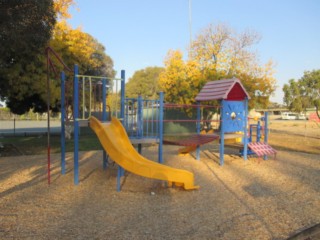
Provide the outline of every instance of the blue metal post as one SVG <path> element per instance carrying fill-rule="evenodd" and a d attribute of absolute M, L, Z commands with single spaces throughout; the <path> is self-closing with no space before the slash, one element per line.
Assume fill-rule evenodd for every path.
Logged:
<path fill-rule="evenodd" d="M 151 105 L 151 115 L 148 115 L 148 121 L 150 121 L 149 125 L 150 127 L 150 136 L 154 138 L 158 137 L 157 136 L 157 134 L 154 127 L 155 125 L 153 121 L 154 119 L 155 110 L 157 109 L 157 105 L 158 101 L 156 100 L 154 100 Z"/>
<path fill-rule="evenodd" d="M 65 174 L 66 169 L 65 166 L 65 73 L 63 72 L 61 72 L 61 174 Z"/>
<path fill-rule="evenodd" d="M 121 100 L 120 115 L 120 119 L 123 124 L 124 122 L 125 104 L 125 70 L 121 70 Z M 121 189 L 120 183 L 121 177 L 124 173 L 124 169 L 120 166 L 118 166 L 117 181 L 117 190 L 120 191 Z"/>
<path fill-rule="evenodd" d="M 220 118 L 220 145 L 219 149 L 220 159 L 220 165 L 223 166 L 224 164 L 224 131 L 225 131 L 224 127 L 225 115 L 224 117 L 225 100 L 222 99 L 221 101 Z"/>
<path fill-rule="evenodd" d="M 197 102 L 197 115 L 196 130 L 197 134 L 200 134 L 200 130 L 201 126 L 200 125 L 201 117 L 201 113 L 200 102 Z M 200 160 L 200 145 L 197 145 L 196 152 L 196 159 L 199 160 Z"/>
<path fill-rule="evenodd" d="M 77 185 L 79 184 L 79 158 L 78 154 L 79 142 L 79 124 L 78 120 L 79 114 L 79 107 L 78 78 L 78 67 L 76 64 L 74 67 L 74 90 L 73 88 L 74 94 L 73 108 L 74 114 L 73 112 L 74 118 L 74 184 Z"/>
<path fill-rule="evenodd" d="M 159 107 L 159 138 L 158 155 L 158 161 L 159 163 L 163 163 L 163 133 L 164 129 L 163 127 L 164 109 L 164 93 L 162 92 L 160 92 Z"/>
<path fill-rule="evenodd" d="M 128 117 L 130 105 L 129 104 L 129 99 L 125 99 L 124 102 L 124 119 L 122 123 L 128 134 L 129 136 L 130 134 L 128 127 L 129 123 L 129 119 Z"/>
<path fill-rule="evenodd" d="M 108 80 L 104 79 L 102 81 L 102 103 L 103 107 L 102 116 L 102 121 L 105 121 L 103 122 L 107 121 L 107 114 L 106 105 L 107 105 L 106 103 L 107 89 L 106 90 L 107 81 Z"/>
<path fill-rule="evenodd" d="M 252 142 L 253 127 L 253 124 L 250 124 L 249 127 L 249 135 L 248 142 Z"/>
<path fill-rule="evenodd" d="M 107 81 L 108 80 L 104 79 L 102 81 L 102 100 L 103 106 L 102 117 L 102 121 L 105 122 L 107 121 L 107 116 L 106 103 L 107 91 L 106 84 L 107 86 Z M 104 170 L 107 169 L 107 154 L 105 150 L 103 148 L 103 168 Z"/>
<path fill-rule="evenodd" d="M 124 176 L 124 170 L 119 164 L 117 174 L 117 190 L 118 192 L 121 191 L 121 177 Z"/>
<path fill-rule="evenodd" d="M 244 124 L 243 128 L 244 136 L 244 149 L 243 154 L 244 160 L 247 160 L 248 148 L 248 136 L 247 132 L 248 118 L 248 98 L 246 97 L 244 101 Z"/>
<path fill-rule="evenodd" d="M 138 99 L 138 103 L 137 118 L 138 118 L 137 121 L 137 131 L 138 129 L 137 136 L 138 138 L 142 138 L 143 136 L 143 100 L 141 96 L 139 94 Z"/>
<path fill-rule="evenodd" d="M 143 100 L 141 95 L 139 95 L 138 98 L 138 102 L 137 119 L 137 138 L 139 139 L 143 138 Z M 138 151 L 141 155 L 142 151 L 142 146 L 140 142 L 138 145 Z"/>
<path fill-rule="evenodd" d="M 269 122 L 268 117 L 268 112 L 265 112 L 264 121 L 265 121 L 264 126 L 264 143 L 266 143 L 267 145 L 268 141 L 268 126 Z M 267 155 L 264 155 L 263 159 L 266 160 L 267 160 Z"/>
<path fill-rule="evenodd" d="M 261 125 L 259 120 L 256 127 L 257 127 L 256 140 L 256 142 L 260 142 L 261 134 Z"/>
<path fill-rule="evenodd" d="M 123 122 L 124 117 L 125 105 L 125 70 L 121 70 L 121 100 L 120 117 L 121 121 Z"/>

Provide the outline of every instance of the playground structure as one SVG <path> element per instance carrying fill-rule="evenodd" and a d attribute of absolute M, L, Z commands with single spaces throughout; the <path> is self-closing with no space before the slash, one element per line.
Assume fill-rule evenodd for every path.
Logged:
<path fill-rule="evenodd" d="M 109 116 L 107 116 L 107 106 L 106 102 L 107 94 L 112 94 L 113 92 L 118 90 L 119 80 L 121 85 L 124 85 L 125 73 L 124 69 L 121 72 L 121 78 L 113 78 L 94 76 L 78 75 L 78 66 L 75 64 L 73 75 L 73 112 L 72 114 L 73 118 L 71 122 L 66 115 L 68 113 L 68 109 L 66 109 L 65 94 L 66 91 L 65 86 L 65 75 L 62 71 L 61 78 L 61 173 L 65 175 L 65 153 L 66 125 L 71 125 L 73 129 L 74 141 L 74 182 L 77 186 L 79 182 L 79 135 L 80 135 L 79 131 L 81 126 L 87 126 L 89 117 L 91 117 L 92 111 L 92 102 L 96 101 L 96 95 L 93 95 L 93 86 L 99 86 L 101 91 L 95 91 L 101 94 L 99 103 L 102 107 L 100 117 L 101 121 L 107 121 L 107 118 L 118 114 L 117 95 L 115 92 L 116 99 L 114 109 L 109 108 Z M 104 150 L 103 155 L 103 168 L 107 169 L 107 154 Z M 85 96 L 87 92 L 89 96 Z M 87 97 L 90 100 L 86 101 Z M 78 92 L 80 88 L 82 91 Z M 83 83 L 80 86 L 79 83 Z"/>
<path fill-rule="evenodd" d="M 239 79 L 234 78 L 232 79 L 227 79 L 209 82 L 205 85 L 197 96 L 195 100 L 199 102 L 216 100 L 220 101 L 220 131 L 219 135 L 220 143 L 219 151 L 220 159 L 220 165 L 224 165 L 224 153 L 225 139 L 228 134 L 232 134 L 236 132 L 243 132 L 243 156 L 244 160 L 247 160 L 248 143 L 247 132 L 248 108 L 248 100 L 250 97 L 241 83 Z"/>
<path fill-rule="evenodd" d="M 138 145 L 138 151 L 141 155 L 142 149 L 142 144 L 151 143 L 158 143 L 158 162 L 163 164 L 163 154 L 162 156 L 163 148 L 163 125 L 164 99 L 163 101 L 164 96 L 162 92 L 159 93 L 160 99 L 158 100 L 144 100 L 140 95 L 137 99 L 131 98 L 126 98 L 122 101 L 122 105 L 124 110 L 122 121 L 127 133 L 130 138 L 132 143 Z"/>
<path fill-rule="evenodd" d="M 125 72 L 121 71 L 121 79 L 112 79 L 105 77 L 87 76 L 78 74 L 78 68 L 75 64 L 74 68 L 73 89 L 73 121 L 68 123 L 73 125 L 74 133 L 74 184 L 79 185 L 79 131 L 81 126 L 87 126 L 90 120 L 90 126 L 97 135 L 104 149 L 103 154 L 103 168 L 107 169 L 108 158 L 110 157 L 118 164 L 117 191 L 121 190 L 120 181 L 125 169 L 138 175 L 167 181 L 169 186 L 180 186 L 187 190 L 199 188 L 193 184 L 194 178 L 192 173 L 184 170 L 176 169 L 162 165 L 162 137 L 158 133 L 162 131 L 163 94 L 160 94 L 160 100 L 156 101 L 147 101 L 137 100 L 140 110 L 144 104 L 151 107 L 151 120 L 156 112 L 155 124 L 152 123 L 146 126 L 148 130 L 146 135 L 143 127 L 137 125 L 136 123 L 141 121 L 141 112 L 138 114 L 132 114 L 136 107 L 134 106 L 136 101 L 132 99 L 124 99 L 124 92 Z M 65 94 L 65 74 L 61 73 L 61 104 L 62 108 L 61 125 L 61 173 L 66 174 L 65 164 L 65 127 L 66 123 Z M 117 108 L 119 104 L 115 104 L 116 109 L 109 111 L 109 118 L 114 117 L 107 127 L 100 122 L 107 122 L 107 106 L 106 102 L 108 89 L 114 89 L 112 81 L 120 81 L 121 85 L 120 92 L 121 98 L 119 111 Z M 141 144 L 148 142 L 159 142 L 159 163 L 153 162 L 142 157 L 132 146 L 132 142 L 138 143 L 138 150 L 141 154 Z M 102 94 L 101 101 L 102 106 L 101 121 L 93 116 L 91 102 L 95 99 L 91 94 L 92 92 L 93 80 L 101 81 L 102 90 L 99 92 Z M 129 140 L 126 132 L 117 118 L 119 113 L 123 126 L 127 126 L 128 132 L 131 128 L 131 140 Z M 118 88 L 115 86 L 115 94 L 118 94 Z M 134 118 L 128 118 L 131 114 Z M 87 97 L 90 100 L 86 101 Z"/>
<path fill-rule="evenodd" d="M 164 94 L 160 93 L 160 100 L 144 100 L 140 97 L 125 99 L 125 72 L 121 70 L 121 79 L 80 75 L 75 64 L 73 83 L 73 115 L 74 143 L 74 182 L 76 186 L 79 182 L 79 132 L 80 126 L 87 126 L 90 120 L 90 126 L 96 133 L 103 147 L 103 169 L 107 168 L 109 155 L 118 164 L 117 191 L 121 190 L 120 183 L 125 169 L 139 175 L 168 181 L 169 185 L 173 183 L 178 186 L 182 186 L 186 189 L 195 189 L 193 182 L 193 174 L 189 172 L 182 177 L 178 169 L 168 171 L 161 167 L 163 162 L 163 142 L 190 147 L 185 152 L 196 150 L 196 158 L 200 160 L 200 145 L 219 139 L 220 166 L 224 165 L 224 155 L 225 139 L 241 137 L 243 146 L 242 153 L 244 160 L 248 160 L 246 155 L 254 153 L 265 158 L 269 154 L 275 154 L 274 150 L 267 144 L 267 125 L 265 124 L 264 143 L 260 141 L 261 126 L 252 126 L 249 135 L 247 131 L 248 119 L 248 102 L 249 96 L 239 80 L 234 78 L 208 82 L 196 97 L 197 104 L 191 106 L 197 111 L 196 128 L 196 134 L 187 139 L 176 142 L 168 142 L 163 139 L 164 123 L 172 121 L 164 118 L 164 108 L 176 107 L 178 105 L 164 103 Z M 208 102 L 214 100 L 219 100 L 220 117 L 218 121 L 220 128 L 220 133 L 200 134 L 200 125 L 208 120 L 202 120 L 201 108 L 211 106 L 199 104 L 203 102 Z M 62 108 L 61 125 L 61 172 L 65 175 L 65 129 L 66 121 L 65 111 L 65 74 L 61 73 L 61 104 Z M 126 132 L 119 127 L 119 123 L 114 120 L 110 121 L 111 127 L 102 125 L 93 115 L 91 102 L 97 97 L 92 97 L 94 80 L 98 82 L 101 87 L 99 92 L 102 96 L 100 100 L 101 109 L 99 117 L 101 122 L 108 122 L 112 116 L 120 119 Z M 158 143 L 158 163 L 150 165 L 145 162 L 151 162 L 141 157 L 142 143 Z M 120 101 L 116 101 L 115 108 L 109 108 L 108 115 L 106 101 L 108 93 L 113 90 L 117 96 L 120 92 Z M 127 150 L 111 147 L 121 143 L 129 149 L 128 145 L 138 144 L 138 153 L 133 155 L 134 149 Z M 155 174 L 146 174 L 144 169 L 137 166 L 141 163 L 148 166 L 149 170 L 154 167 Z M 257 128 L 257 142 L 252 141 L 252 127 Z M 125 164 L 125 159 L 133 163 L 136 167 Z M 122 155 L 127 152 L 127 159 Z M 180 121 L 191 121 L 189 120 L 176 120 Z M 119 81 L 120 89 L 117 86 Z M 192 182 L 190 177 L 192 174 Z"/>
<path fill-rule="evenodd" d="M 248 151 L 248 155 L 252 155 L 255 154 L 259 157 L 263 157 L 264 161 L 265 160 L 267 159 L 267 155 L 274 155 L 274 159 L 276 157 L 276 153 L 277 153 L 272 147 L 267 144 L 268 142 L 269 129 L 268 126 L 269 122 L 268 117 L 268 112 L 265 112 L 264 116 L 258 119 L 254 118 L 253 119 L 258 123 L 250 124 L 249 125 L 249 130 L 248 147 L 249 147 Z M 253 138 L 255 134 L 256 139 L 254 140 Z M 260 125 L 262 121 L 263 125 Z M 261 141 L 263 138 L 263 142 Z M 242 153 L 241 150 L 240 153 Z"/>
<path fill-rule="evenodd" d="M 197 150 L 197 146 L 192 144 L 193 145 L 183 147 L 178 150 L 179 154 L 179 155 L 183 156 Z M 213 134 L 213 130 L 211 129 L 207 132 L 204 130 L 201 131 L 200 134 Z M 211 138 L 209 135 L 207 138 L 208 141 L 209 142 L 214 140 L 216 139 L 211 139 Z M 198 138 L 199 138 L 199 135 L 194 135 L 196 136 L 192 136 Z M 206 138 L 202 138 L 203 140 Z M 203 142 L 207 142 L 207 141 L 203 141 Z M 191 142 L 193 142 L 192 140 Z M 184 145 L 186 145 L 185 143 Z"/>
<path fill-rule="evenodd" d="M 226 79 L 217 81 L 209 82 L 205 85 L 196 98 L 197 101 L 219 100 L 221 104 L 221 115 L 220 138 L 220 165 L 223 165 L 224 161 L 224 146 L 225 139 L 227 139 L 229 134 L 233 135 L 238 132 L 243 132 L 242 142 L 243 144 L 242 155 L 246 161 L 249 149 L 249 154 L 256 154 L 260 157 L 263 156 L 265 160 L 269 154 L 275 154 L 275 151 L 267 144 L 268 140 L 268 115 L 267 111 L 263 120 L 265 124 L 264 129 L 264 142 L 260 142 L 261 133 L 260 122 L 256 125 L 250 125 L 250 131 L 248 135 L 248 100 L 251 99 L 239 79 L 234 78 L 232 79 Z M 252 137 L 253 135 L 253 127 L 255 127 L 257 132 L 257 139 L 254 143 Z"/>
<path fill-rule="evenodd" d="M 261 130 L 260 121 L 258 121 L 258 125 L 251 124 L 249 135 L 248 132 L 248 102 L 249 96 L 239 79 L 234 78 L 232 79 L 226 79 L 208 82 L 202 89 L 196 98 L 197 115 L 196 126 L 197 134 L 188 137 L 190 138 L 177 141 L 165 141 L 168 143 L 187 147 L 180 150 L 181 153 L 185 153 L 196 150 L 196 159 L 200 160 L 200 146 L 204 144 L 215 140 L 219 140 L 219 158 L 221 167 L 224 163 L 224 159 L 225 145 L 231 141 L 240 140 L 236 147 L 241 147 L 241 154 L 246 161 L 247 159 L 247 155 L 257 154 L 260 158 L 262 155 L 265 160 L 268 155 L 277 153 L 267 144 L 268 136 L 268 116 L 266 112 L 263 119 L 265 123 L 264 130 L 264 142 L 260 142 L 261 136 Z M 201 107 L 208 107 L 208 105 L 201 105 L 201 102 L 209 102 L 214 100 L 219 100 L 220 105 L 216 108 L 220 110 L 220 116 L 218 120 L 201 120 Z M 200 122 L 218 122 L 218 129 L 214 132 L 204 134 L 200 134 Z M 256 129 L 257 140 L 253 142 L 253 128 Z"/>

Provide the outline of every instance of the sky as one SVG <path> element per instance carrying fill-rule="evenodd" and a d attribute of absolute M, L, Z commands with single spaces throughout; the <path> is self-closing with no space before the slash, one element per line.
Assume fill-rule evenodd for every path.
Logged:
<path fill-rule="evenodd" d="M 126 79 L 132 77 L 134 72 L 150 66 L 164 66 L 164 60 L 169 50 L 182 50 L 187 56 L 187 51 L 190 41 L 190 36 L 194 40 L 201 32 L 211 24 L 226 24 L 239 33 L 248 30 L 253 30 L 259 33 L 262 38 L 253 48 L 258 54 L 260 65 L 264 64 L 271 59 L 275 64 L 275 76 L 278 86 L 275 94 L 271 97 L 271 101 L 281 103 L 283 102 L 282 86 L 290 80 L 302 78 L 304 71 L 320 70 L 320 0 L 314 0 L 229 0 L 105 0 L 76 0 L 77 6 L 69 10 L 73 17 L 67 21 L 73 28 L 81 27 L 83 31 L 90 34 L 106 47 L 106 53 L 114 60 L 114 66 L 119 78 L 121 69 L 126 70 Z"/>

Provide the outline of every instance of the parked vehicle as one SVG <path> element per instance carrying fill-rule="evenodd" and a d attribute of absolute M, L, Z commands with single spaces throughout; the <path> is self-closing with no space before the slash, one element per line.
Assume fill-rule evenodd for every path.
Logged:
<path fill-rule="evenodd" d="M 281 119 L 284 120 L 294 120 L 298 119 L 298 114 L 296 113 L 288 112 L 284 112 L 282 113 L 281 114 Z"/>
<path fill-rule="evenodd" d="M 308 119 L 306 115 L 302 113 L 298 114 L 298 113 L 287 112 L 283 112 L 282 114 L 281 112 L 281 119 L 284 120 L 306 120 Z"/>
<path fill-rule="evenodd" d="M 308 118 L 306 115 L 301 113 L 302 114 L 298 114 L 298 118 L 296 119 L 301 120 L 307 120 Z"/>

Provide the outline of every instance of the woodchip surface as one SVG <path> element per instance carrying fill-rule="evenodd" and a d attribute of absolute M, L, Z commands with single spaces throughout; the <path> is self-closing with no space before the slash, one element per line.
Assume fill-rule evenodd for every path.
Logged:
<path fill-rule="evenodd" d="M 194 173 L 196 184 L 200 186 L 200 190 L 186 191 L 179 188 L 167 188 L 163 182 L 138 176 L 127 172 L 122 180 L 122 192 L 116 192 L 116 183 L 117 165 L 110 164 L 106 172 L 102 168 L 102 151 L 80 152 L 80 183 L 77 187 L 73 183 L 73 154 L 67 153 L 67 175 L 60 175 L 60 154 L 52 155 L 52 183 L 48 186 L 46 173 L 47 157 L 43 155 L 10 157 L 0 157 L 0 239 L 285 239 L 294 234 L 320 223 L 320 140 L 315 133 L 315 141 L 319 141 L 319 148 L 311 153 L 280 147 L 276 159 L 271 158 L 266 161 L 253 157 L 245 161 L 231 150 L 225 157 L 225 165 L 222 167 L 218 165 L 217 143 L 208 144 L 202 149 L 200 161 L 195 161 L 193 154 L 181 157 L 177 153 L 178 147 L 165 145 L 164 150 L 165 164 L 171 166 L 188 170 Z M 157 160 L 157 146 L 143 147 L 143 155 L 153 160 Z M 296 135 L 284 135 L 281 140 L 286 142 L 291 137 L 296 140 Z M 316 127 L 312 132 L 319 131 Z M 306 143 L 300 142 L 300 146 Z"/>

